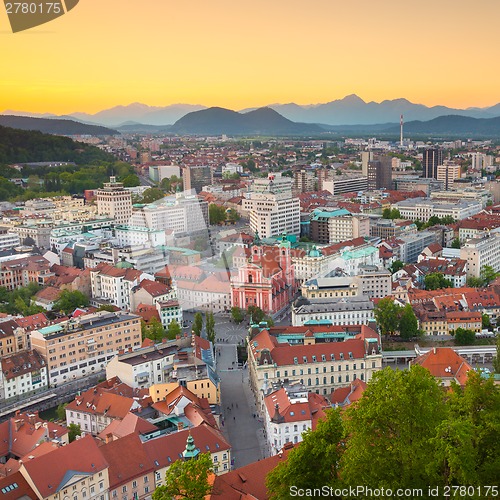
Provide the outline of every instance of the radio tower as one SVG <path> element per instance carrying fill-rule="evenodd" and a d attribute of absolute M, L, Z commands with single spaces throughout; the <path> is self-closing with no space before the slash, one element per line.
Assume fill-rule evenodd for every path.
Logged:
<path fill-rule="evenodd" d="M 400 147 L 403 148 L 403 123 L 404 125 L 403 115 L 400 115 Z"/>

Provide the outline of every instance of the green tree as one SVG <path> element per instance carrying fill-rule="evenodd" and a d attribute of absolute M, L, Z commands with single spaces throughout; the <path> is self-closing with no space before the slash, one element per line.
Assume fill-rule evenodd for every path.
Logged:
<path fill-rule="evenodd" d="M 180 326 L 178 322 L 174 319 L 168 324 L 167 333 L 167 338 L 170 340 L 175 340 L 179 334 L 180 336 L 182 332 L 182 331 Z"/>
<path fill-rule="evenodd" d="M 263 321 L 265 321 L 266 322 L 268 327 L 273 327 L 275 324 L 273 319 L 270 315 L 266 315 L 265 317 L 264 315 Z"/>
<path fill-rule="evenodd" d="M 214 204 L 210 204 L 209 207 L 209 223 L 213 225 L 215 225 L 220 224 L 226 220 L 226 209 L 222 206 L 221 206 Z"/>
<path fill-rule="evenodd" d="M 240 216 L 238 212 L 234 209 L 232 208 L 227 211 L 226 218 L 229 222 L 235 222 L 239 221 L 241 217 Z"/>
<path fill-rule="evenodd" d="M 401 215 L 400 211 L 396 208 L 392 208 L 390 212 L 390 219 L 401 219 Z"/>
<path fill-rule="evenodd" d="M 309 430 L 302 434 L 303 439 L 300 445 L 289 452 L 287 460 L 279 463 L 268 475 L 266 479 L 266 485 L 271 499 L 282 500 L 293 498 L 290 492 L 290 487 L 295 486 L 302 489 L 311 489 L 316 488 L 320 485 L 335 486 L 339 485 L 339 465 L 343 447 L 344 431 L 340 409 L 331 409 L 326 411 L 326 418 L 319 421 L 315 432 Z"/>
<path fill-rule="evenodd" d="M 195 335 L 200 336 L 203 328 L 203 317 L 201 313 L 197 312 L 194 317 L 194 319 L 192 329 L 194 331 Z"/>
<path fill-rule="evenodd" d="M 455 330 L 454 335 L 456 345 L 470 345 L 474 344 L 475 340 L 475 332 L 472 330 L 459 327 Z"/>
<path fill-rule="evenodd" d="M 63 290 L 60 295 L 58 299 L 53 306 L 53 310 L 57 311 L 61 311 L 67 314 L 74 311 L 77 307 L 85 307 L 89 305 L 89 301 L 88 297 L 78 290 L 72 291 L 67 290 Z"/>
<path fill-rule="evenodd" d="M 500 469 L 500 453 L 498 453 L 498 445 L 500 434 L 500 391 L 495 386 L 492 378 L 484 379 L 477 371 L 469 371 L 466 383 L 463 389 L 456 383 L 452 383 L 452 390 L 447 400 L 449 410 L 447 419 L 438 427 L 436 439 L 432 443 L 436 460 L 440 467 L 440 475 L 445 478 L 445 484 L 465 484 L 479 486 L 486 484 L 498 484 L 498 476 Z M 484 498 L 479 495 L 473 498 Z"/>
<path fill-rule="evenodd" d="M 391 217 L 391 210 L 388 206 L 387 208 L 383 209 L 382 214 L 382 218 L 386 219 L 390 219 Z"/>
<path fill-rule="evenodd" d="M 494 358 L 493 359 L 493 370 L 494 368 L 495 373 L 500 374 L 500 335 L 497 335 L 496 346 L 496 354 Z"/>
<path fill-rule="evenodd" d="M 143 339 L 148 338 L 152 340 L 156 343 L 160 343 L 165 336 L 165 330 L 162 324 L 157 317 L 153 317 L 148 324 L 144 323 L 144 327 L 141 328 Z"/>
<path fill-rule="evenodd" d="M 209 481 L 209 477 L 212 473 L 212 461 L 210 453 L 199 454 L 197 458 L 185 461 L 181 459 L 174 461 L 167 470 L 165 478 L 165 484 L 157 487 L 152 496 L 153 500 L 170 500 L 174 499 L 197 500 L 201 500 L 210 493 L 212 487 Z"/>
<path fill-rule="evenodd" d="M 400 371 L 387 368 L 374 374 L 363 396 L 356 405 L 348 408 L 344 419 L 345 432 L 348 438 L 341 461 L 341 475 L 347 485 L 354 486 L 362 484 L 394 489 L 399 488 L 427 488 L 429 484 L 439 484 L 440 478 L 432 461 L 432 450 L 430 443 L 436 434 L 436 429 L 446 415 L 443 392 L 434 377 L 423 367 L 416 365 L 407 370 Z"/>
<path fill-rule="evenodd" d="M 411 339 L 418 336 L 419 332 L 418 325 L 418 321 L 410 304 L 406 304 L 403 308 L 400 316 L 399 325 L 399 330 L 401 338 L 406 340 Z"/>
<path fill-rule="evenodd" d="M 392 298 L 388 297 L 379 300 L 374 309 L 374 316 L 382 334 L 385 335 L 392 335 L 398 329 L 399 323 L 399 319 L 401 314 L 402 308 L 395 303 Z"/>
<path fill-rule="evenodd" d="M 489 265 L 486 265 L 481 268 L 481 277 L 485 286 L 486 286 L 497 278 L 499 274 L 498 273 L 494 271 L 493 267 Z"/>
<path fill-rule="evenodd" d="M 73 442 L 76 438 L 76 437 L 81 435 L 81 430 L 80 425 L 76 424 L 69 424 L 68 429 L 68 433 L 69 443 Z"/>
<path fill-rule="evenodd" d="M 232 318 L 236 323 L 240 323 L 243 321 L 244 317 L 242 311 L 239 307 L 237 307 L 235 306 L 231 308 L 231 314 Z"/>
<path fill-rule="evenodd" d="M 130 174 L 123 178 L 122 182 L 124 187 L 133 187 L 140 186 L 140 180 L 138 176 L 134 174 Z"/>
<path fill-rule="evenodd" d="M 56 411 L 57 419 L 63 421 L 67 420 L 66 419 L 66 413 L 65 409 L 67 405 L 67 403 L 62 403 L 58 405 Z"/>
<path fill-rule="evenodd" d="M 144 191 L 142 199 L 142 203 L 149 204 L 161 199 L 164 198 L 165 195 L 161 189 L 157 188 L 149 188 Z"/>
<path fill-rule="evenodd" d="M 211 311 L 206 314 L 206 325 L 207 337 L 210 342 L 214 343 L 215 341 L 215 322 L 214 315 Z"/>
<path fill-rule="evenodd" d="M 453 287 L 451 281 L 445 278 L 442 273 L 434 272 L 436 273 L 431 273 L 425 276 L 424 281 L 424 285 L 426 290 L 434 290 Z"/>
<path fill-rule="evenodd" d="M 467 279 L 467 286 L 475 288 L 478 288 L 483 287 L 484 283 L 482 279 L 480 277 L 476 277 L 472 276 L 468 278 Z"/>
<path fill-rule="evenodd" d="M 112 312 L 116 311 L 116 306 L 108 304 L 103 304 L 97 308 L 97 311 L 103 311 Z"/>
<path fill-rule="evenodd" d="M 460 239 L 457 237 L 452 241 L 451 248 L 456 249 L 460 249 L 461 247 Z"/>
<path fill-rule="evenodd" d="M 397 260 L 393 262 L 389 268 L 389 271 L 393 274 L 394 274 L 400 270 L 403 269 L 404 265 L 403 261 Z"/>
<path fill-rule="evenodd" d="M 483 313 L 482 316 L 482 327 L 483 329 L 487 329 L 491 328 L 491 322 L 489 317 L 487 314 Z"/>
<path fill-rule="evenodd" d="M 248 316 L 250 316 L 254 324 L 257 324 L 264 320 L 265 314 L 260 307 L 253 305 L 252 305 L 248 307 L 247 312 Z"/>

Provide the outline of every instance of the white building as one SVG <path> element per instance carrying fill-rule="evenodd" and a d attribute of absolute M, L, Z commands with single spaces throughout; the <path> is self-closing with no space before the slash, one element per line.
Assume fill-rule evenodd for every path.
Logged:
<path fill-rule="evenodd" d="M 15 247 L 20 246 L 20 238 L 18 234 L 13 232 L 9 232 L 9 229 L 5 227 L 0 227 L 0 251 L 10 249 Z"/>
<path fill-rule="evenodd" d="M 115 177 L 110 177 L 110 183 L 105 183 L 103 188 L 97 190 L 96 194 L 98 214 L 101 215 L 106 215 L 112 218 L 119 224 L 129 224 L 130 218 L 132 214 L 132 194 L 124 188 L 122 183 L 117 183 Z"/>
<path fill-rule="evenodd" d="M 92 299 L 96 305 L 103 302 L 112 304 L 124 310 L 129 310 L 131 306 L 131 297 L 132 289 L 140 283 L 144 279 L 154 279 L 154 277 L 140 271 L 131 268 L 131 266 L 123 268 L 118 266 L 125 263 L 119 263 L 116 267 L 104 264 L 102 264 L 95 268 L 90 270 L 91 289 Z"/>
<path fill-rule="evenodd" d="M 393 204 L 392 207 L 398 209 L 403 218 L 414 220 L 426 221 L 433 216 L 441 217 L 450 216 L 455 220 L 461 220 L 476 214 L 482 210 L 482 206 L 481 202 L 475 201 L 458 201 L 454 204 L 447 201 L 439 200 L 433 200 L 426 198 L 411 198 Z"/>
<path fill-rule="evenodd" d="M 491 266 L 496 272 L 500 271 L 500 234 L 496 233 L 485 233 L 480 237 L 470 239 L 463 244 L 460 250 L 460 258 L 467 261 L 467 277 L 479 277 L 484 266 Z"/>
<path fill-rule="evenodd" d="M 8 399 L 29 394 L 35 391 L 40 391 L 48 388 L 48 372 L 46 364 L 41 355 L 36 351 L 25 351 L 1 359 L 0 386 L 0 399 Z"/>
<path fill-rule="evenodd" d="M 268 174 L 268 179 L 256 179 L 252 187 L 252 191 L 248 193 L 243 201 L 243 210 L 249 212 L 250 222 L 250 226 L 253 232 L 258 232 L 261 237 L 266 238 L 280 235 L 284 233 L 300 235 L 300 199 L 292 197 L 292 188 L 293 180 L 287 177 L 282 177 L 280 173 Z"/>
<path fill-rule="evenodd" d="M 177 353 L 177 346 L 173 345 L 159 348 L 154 347 L 144 348 L 131 352 L 124 353 L 114 357 L 106 367 L 106 376 L 108 380 L 114 377 L 118 377 L 124 383 L 134 388 L 147 388 L 155 383 L 170 382 L 169 376 L 174 372 L 174 359 Z"/>
<path fill-rule="evenodd" d="M 134 211 L 130 221 L 130 225 L 138 227 L 146 227 L 155 230 L 173 230 L 176 235 L 189 233 L 193 233 L 206 230 L 208 218 L 208 204 L 194 195 L 181 193 L 178 193 L 174 196 L 170 196 L 151 204 L 142 207 Z"/>
<path fill-rule="evenodd" d="M 354 325 L 367 324 L 372 321 L 374 317 L 373 313 L 374 305 L 372 301 L 364 295 L 359 296 L 322 299 L 310 299 L 300 298 L 296 300 L 292 307 L 292 326 L 301 326 L 305 324 L 313 324 L 316 322 L 329 322 L 333 325 Z"/>
<path fill-rule="evenodd" d="M 118 240 L 118 244 L 121 246 L 145 246 L 149 247 L 166 246 L 166 235 L 164 230 L 154 229 L 147 227 L 124 225 L 118 225 L 115 229 L 115 235 Z"/>
<path fill-rule="evenodd" d="M 319 418 L 324 417 L 324 409 L 330 407 L 329 401 L 323 396 L 313 393 L 308 393 L 307 389 L 301 384 L 296 383 L 275 390 L 264 398 L 264 418 L 268 448 L 271 455 L 277 455 L 286 443 L 301 443 L 303 433 L 314 427 Z"/>

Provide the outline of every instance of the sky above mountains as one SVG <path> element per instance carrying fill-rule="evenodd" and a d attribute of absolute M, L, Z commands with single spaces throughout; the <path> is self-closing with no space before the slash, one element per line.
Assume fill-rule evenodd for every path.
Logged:
<path fill-rule="evenodd" d="M 11 34 L 4 8 L 0 5 L 0 48 L 2 69 L 0 79 L 0 110 L 8 109 L 65 114 L 77 111 L 91 113 L 117 105 L 138 101 L 160 106 L 181 102 L 239 109 L 275 103 L 295 102 L 301 104 L 327 102 L 354 93 L 369 102 L 401 97 L 430 106 L 439 104 L 458 108 L 491 106 L 500 101 L 500 71 L 496 63 L 500 55 L 500 44 L 494 42 L 492 20 L 500 18 L 500 1 L 484 0 L 473 3 L 467 0 L 425 0 L 402 2 L 396 0 L 343 2 L 331 0 L 312 0 L 308 2 L 294 0 L 252 1 L 173 2 L 166 0 L 85 0 L 65 15 L 49 23 L 28 31 Z"/>

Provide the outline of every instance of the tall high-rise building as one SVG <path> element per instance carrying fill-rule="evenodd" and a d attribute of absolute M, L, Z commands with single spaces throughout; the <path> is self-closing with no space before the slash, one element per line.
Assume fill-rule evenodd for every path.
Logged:
<path fill-rule="evenodd" d="M 443 165 L 438 165 L 437 170 L 437 180 L 442 182 L 445 190 L 450 189 L 456 179 L 460 179 L 461 175 L 461 167 L 451 162 L 445 161 Z"/>
<path fill-rule="evenodd" d="M 285 232 L 289 234 L 300 235 L 300 202 L 298 198 L 292 196 L 292 187 L 293 179 L 286 177 L 282 177 L 280 173 L 268 174 L 268 179 L 256 179 L 252 187 L 252 191 L 248 193 L 243 201 L 243 208 L 249 212 L 251 229 L 264 238 L 281 235 Z"/>
<path fill-rule="evenodd" d="M 369 151 L 365 151 L 361 153 L 362 167 L 362 175 L 367 177 L 368 173 L 368 163 L 373 160 L 373 152 Z"/>
<path fill-rule="evenodd" d="M 314 191 L 316 180 L 313 171 L 301 170 L 299 171 L 294 171 L 293 175 L 294 175 L 293 193 L 297 194 Z"/>
<path fill-rule="evenodd" d="M 104 183 L 104 187 L 96 191 L 98 214 L 108 216 L 115 219 L 116 222 L 120 224 L 128 224 L 132 213 L 132 193 L 124 188 L 122 183 L 116 182 L 116 178 L 112 176 L 109 183 Z"/>
<path fill-rule="evenodd" d="M 436 148 L 428 148 L 423 151 L 423 157 L 422 164 L 423 172 L 422 176 L 426 178 L 437 178 L 437 167 L 443 164 L 443 150 Z"/>
<path fill-rule="evenodd" d="M 196 193 L 200 193 L 203 189 L 203 187 L 212 184 L 212 172 L 210 166 L 206 165 L 191 165 L 183 167 L 183 178 L 184 190 L 196 189 Z"/>
<path fill-rule="evenodd" d="M 380 156 L 368 162 L 367 172 L 368 182 L 368 190 L 385 189 L 392 189 L 392 157 Z"/>

